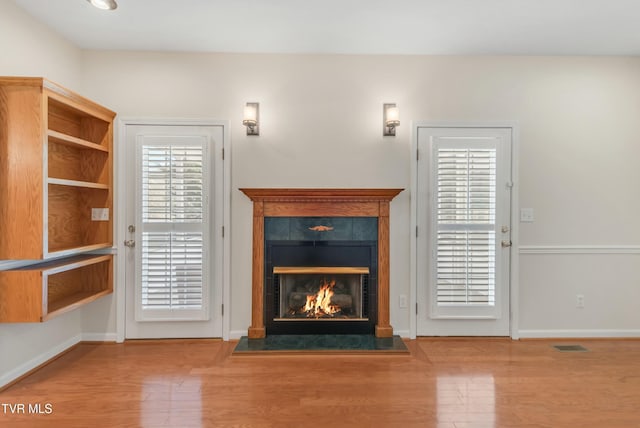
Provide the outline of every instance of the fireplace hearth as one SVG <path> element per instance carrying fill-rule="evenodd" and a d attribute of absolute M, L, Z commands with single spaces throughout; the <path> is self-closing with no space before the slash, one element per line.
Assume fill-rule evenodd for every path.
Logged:
<path fill-rule="evenodd" d="M 393 330 L 389 322 L 389 203 L 403 189 L 239 189 L 253 201 L 252 323 L 248 331 L 248 339 L 260 339 L 267 335 L 292 334 L 374 334 L 380 338 L 393 336 Z"/>

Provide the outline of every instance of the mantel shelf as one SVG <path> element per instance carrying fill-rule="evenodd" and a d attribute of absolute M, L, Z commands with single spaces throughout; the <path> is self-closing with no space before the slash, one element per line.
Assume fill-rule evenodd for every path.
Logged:
<path fill-rule="evenodd" d="M 316 188 L 312 189 L 298 188 L 241 188 L 239 189 L 253 201 L 289 201 L 293 202 L 316 201 L 390 201 L 401 192 L 405 189 L 397 188 L 366 188 L 356 189 Z"/>

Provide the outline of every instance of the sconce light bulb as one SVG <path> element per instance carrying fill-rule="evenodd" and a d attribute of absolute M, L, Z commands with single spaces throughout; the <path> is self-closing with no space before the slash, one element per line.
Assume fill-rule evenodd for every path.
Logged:
<path fill-rule="evenodd" d="M 399 111 L 398 107 L 389 107 L 387 111 L 387 123 L 396 123 L 398 124 L 393 126 L 395 126 L 399 125 L 400 121 L 399 120 Z"/>
<path fill-rule="evenodd" d="M 114 10 L 117 8 L 117 4 L 115 0 L 86 0 L 90 3 L 95 7 L 102 10 Z"/>
<path fill-rule="evenodd" d="M 257 120 L 257 110 L 255 106 L 256 105 L 246 105 L 244 108 L 244 118 L 243 122 L 251 123 L 255 124 Z"/>

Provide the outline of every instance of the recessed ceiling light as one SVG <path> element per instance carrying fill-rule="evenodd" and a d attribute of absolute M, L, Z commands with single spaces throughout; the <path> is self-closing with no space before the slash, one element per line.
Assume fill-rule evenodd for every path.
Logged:
<path fill-rule="evenodd" d="M 117 8 L 117 4 L 115 0 L 86 0 L 89 2 L 94 6 L 97 8 L 104 10 L 113 10 Z"/>

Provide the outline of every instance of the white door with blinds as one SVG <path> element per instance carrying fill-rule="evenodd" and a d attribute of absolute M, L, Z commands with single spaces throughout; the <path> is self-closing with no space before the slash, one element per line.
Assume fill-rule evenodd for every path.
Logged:
<path fill-rule="evenodd" d="M 218 126 L 161 126 L 127 125 L 126 132 L 128 177 L 132 179 L 125 185 L 128 193 L 127 216 L 127 276 L 125 337 L 130 338 L 166 338 L 221 337 L 222 333 L 222 202 L 223 180 L 222 148 L 223 128 Z"/>
<path fill-rule="evenodd" d="M 508 336 L 510 332 L 509 280 L 511 244 L 510 205 L 512 183 L 511 176 L 511 128 L 460 128 L 418 127 L 417 204 L 417 301 L 417 335 L 422 336 Z"/>

